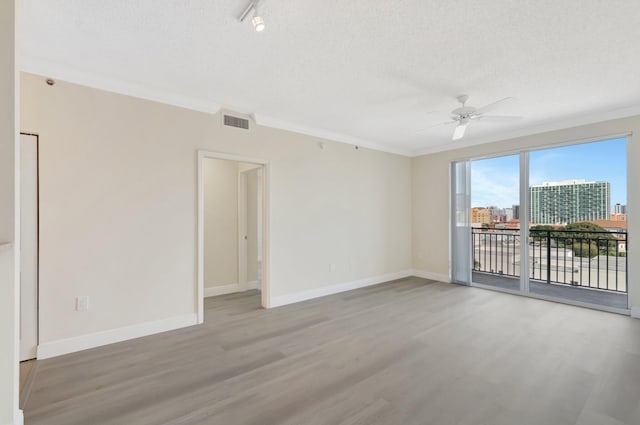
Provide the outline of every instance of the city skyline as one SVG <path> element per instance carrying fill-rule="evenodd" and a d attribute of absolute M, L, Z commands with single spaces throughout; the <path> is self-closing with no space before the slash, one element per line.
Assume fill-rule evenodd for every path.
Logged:
<path fill-rule="evenodd" d="M 617 203 L 627 205 L 627 190 L 626 137 L 609 140 L 530 152 L 530 186 L 566 180 L 604 181 L 611 183 L 611 209 Z M 476 207 L 495 206 L 501 208 L 509 208 L 513 205 L 519 205 L 519 155 L 510 155 L 501 157 L 471 161 L 471 206 Z"/>

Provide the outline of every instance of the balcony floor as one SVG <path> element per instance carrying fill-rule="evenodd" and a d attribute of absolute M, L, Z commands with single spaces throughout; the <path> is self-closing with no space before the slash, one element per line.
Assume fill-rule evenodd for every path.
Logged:
<path fill-rule="evenodd" d="M 548 284 L 540 281 L 530 280 L 530 287 L 531 293 L 545 296 L 598 305 L 620 309 L 628 309 L 627 294 L 590 289 L 582 287 L 574 287 L 566 285 L 556 284 Z M 473 271 L 472 276 L 473 282 L 479 284 L 517 291 L 520 287 L 520 283 L 519 278 L 501 276 L 493 274 Z"/>

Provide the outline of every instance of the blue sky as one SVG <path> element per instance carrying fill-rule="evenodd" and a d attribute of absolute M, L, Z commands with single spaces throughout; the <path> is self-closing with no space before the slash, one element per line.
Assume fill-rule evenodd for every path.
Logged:
<path fill-rule="evenodd" d="M 574 179 L 584 179 L 588 181 L 607 181 L 611 183 L 611 199 L 612 205 L 617 203 L 626 204 L 627 187 L 626 182 L 627 167 L 626 160 L 626 138 L 603 141 L 530 152 L 530 185 L 539 184 L 544 182 Z M 504 208 L 519 203 L 518 187 L 519 183 L 519 155 L 472 161 L 471 166 L 472 206 L 489 206 L 494 205 Z"/>

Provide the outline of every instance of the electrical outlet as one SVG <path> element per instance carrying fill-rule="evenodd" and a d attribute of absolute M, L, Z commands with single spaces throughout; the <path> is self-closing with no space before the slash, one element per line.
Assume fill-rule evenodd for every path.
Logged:
<path fill-rule="evenodd" d="M 78 296 L 76 299 L 76 311 L 85 311 L 89 309 L 89 297 L 87 296 Z"/>
<path fill-rule="evenodd" d="M 332 263 L 331 262 L 329 269 L 330 267 L 330 271 L 333 272 L 336 270 L 336 265 Z"/>

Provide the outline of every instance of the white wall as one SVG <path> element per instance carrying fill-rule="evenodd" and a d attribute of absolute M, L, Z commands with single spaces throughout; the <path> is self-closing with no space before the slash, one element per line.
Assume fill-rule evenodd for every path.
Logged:
<path fill-rule="evenodd" d="M 250 131 L 221 126 L 219 117 L 58 81 L 54 87 L 47 86 L 42 77 L 24 74 L 22 130 L 40 133 L 40 339 L 47 343 L 196 312 L 196 149 L 203 149 L 268 160 L 270 164 L 270 280 L 272 297 L 284 296 L 411 269 L 411 159 L 325 140 L 325 150 L 319 148 L 320 139 L 254 125 Z M 87 312 L 74 312 L 74 300 L 77 295 L 90 295 L 92 304 Z"/>
<path fill-rule="evenodd" d="M 634 237 L 640 237 L 640 219 L 635 218 L 634 212 L 640 210 L 640 185 L 633 183 L 640 181 L 640 167 L 636 166 L 640 158 L 640 145 L 638 139 L 640 132 L 640 116 L 636 116 L 550 132 L 477 146 L 426 155 L 413 159 L 413 262 L 414 268 L 426 273 L 446 278 L 449 268 L 449 166 L 451 161 L 479 157 L 506 152 L 512 153 L 517 151 L 572 141 L 581 141 L 631 132 L 635 133 L 628 140 L 628 227 L 632 248 Z M 640 263 L 640 250 L 630 249 L 629 254 L 629 287 L 631 303 L 640 315 L 640 276 L 634 265 Z"/>
<path fill-rule="evenodd" d="M 238 284 L 238 162 L 222 160 L 208 158 L 204 160 L 203 169 L 205 199 L 204 212 L 204 287 L 209 287 Z"/>
<path fill-rule="evenodd" d="M 1 1 L 0 6 L 0 68 L 0 425 L 21 423 L 21 416 L 18 406 L 18 323 L 18 274 L 13 272 L 19 267 L 19 238 L 17 234 L 19 205 L 15 197 L 18 192 L 16 188 L 16 157 L 18 98 L 18 87 L 16 79 L 15 28 L 16 5 L 14 1 Z"/>

